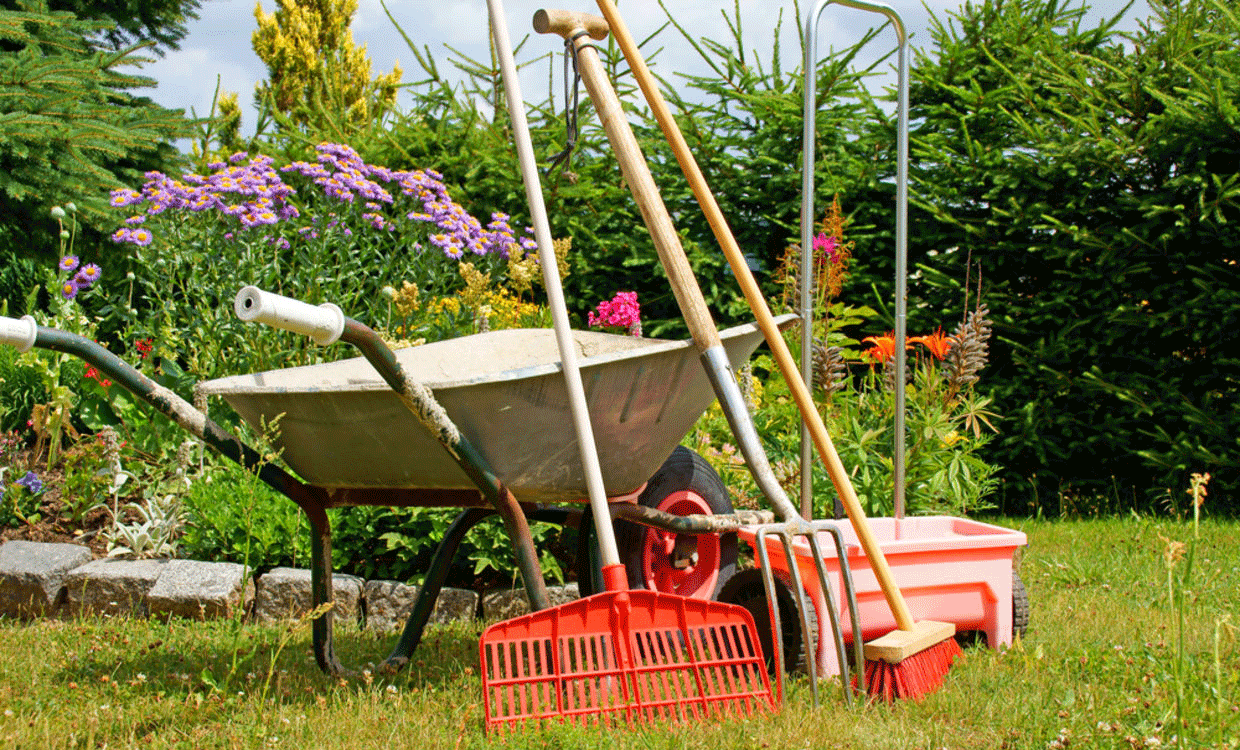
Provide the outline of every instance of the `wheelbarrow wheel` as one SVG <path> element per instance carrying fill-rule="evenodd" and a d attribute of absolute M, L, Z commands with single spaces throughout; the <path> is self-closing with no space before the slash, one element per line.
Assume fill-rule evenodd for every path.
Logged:
<path fill-rule="evenodd" d="M 755 567 L 738 572 L 721 586 L 718 598 L 721 602 L 742 606 L 750 612 L 754 619 L 757 632 L 765 657 L 768 673 L 776 675 L 776 663 L 772 641 L 767 598 L 761 570 Z M 779 607 L 780 627 L 782 633 L 785 669 L 790 673 L 795 672 L 808 673 L 807 653 L 808 645 L 814 639 L 805 637 L 790 582 L 780 574 L 774 576 L 776 599 Z M 802 596 L 810 626 L 816 633 L 818 627 L 817 612 L 810 598 L 803 591 Z"/>
<path fill-rule="evenodd" d="M 621 559 L 625 564 L 631 588 L 655 590 L 698 599 L 714 599 L 721 585 L 735 574 L 738 551 L 737 534 L 678 534 L 617 520 L 615 531 Z M 734 512 L 728 493 L 717 473 L 700 455 L 679 445 L 650 480 L 639 498 L 640 504 L 677 515 L 722 514 Z M 601 588 L 597 560 L 590 552 L 595 545 L 592 526 L 587 518 L 582 521 L 578 559 L 579 588 L 583 596 L 599 592 Z"/>

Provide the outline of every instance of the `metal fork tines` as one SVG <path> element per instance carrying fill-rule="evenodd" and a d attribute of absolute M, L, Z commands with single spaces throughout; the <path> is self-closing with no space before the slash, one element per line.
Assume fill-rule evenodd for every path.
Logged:
<path fill-rule="evenodd" d="M 807 606 L 814 606 L 815 598 L 807 595 L 800 569 L 805 553 L 798 555 L 794 548 L 794 541 L 798 536 L 805 541 L 831 625 L 845 703 L 850 705 L 853 687 L 836 596 L 828 578 L 820 536 L 825 532 L 834 542 L 842 589 L 847 602 L 853 650 L 853 664 L 859 676 L 864 674 L 862 642 L 855 590 L 839 522 L 832 520 L 807 521 L 798 518 L 784 522 L 748 527 L 747 531 L 753 534 L 755 550 L 762 573 L 771 622 L 772 642 L 777 661 L 781 701 L 783 697 L 783 676 L 785 672 L 782 625 L 776 595 L 774 569 L 771 563 L 769 547 L 778 541 L 777 548 L 783 555 L 806 646 L 807 664 L 815 708 L 819 703 L 817 685 L 818 678 L 817 633 L 815 628 L 811 628 Z"/>

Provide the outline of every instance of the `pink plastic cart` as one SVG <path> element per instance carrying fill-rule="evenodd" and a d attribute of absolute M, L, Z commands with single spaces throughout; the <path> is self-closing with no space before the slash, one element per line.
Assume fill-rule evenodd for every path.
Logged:
<path fill-rule="evenodd" d="M 945 516 L 870 519 L 870 524 L 914 619 L 953 622 L 959 631 L 981 631 L 992 649 L 1011 644 L 1014 630 L 1014 591 L 1013 557 L 1017 548 L 1026 545 L 1025 533 L 967 519 Z M 849 523 L 840 526 L 854 583 L 862 637 L 867 641 L 895 629 L 896 624 L 868 561 Z M 807 542 L 802 537 L 793 542 L 800 573 L 818 617 L 819 628 L 816 652 L 819 676 L 839 674 L 839 665 L 825 601 Z M 842 579 L 834 542 L 823 533 L 820 542 L 833 596 L 841 608 L 840 622 L 849 622 L 848 598 L 842 595 Z M 782 546 L 775 537 L 767 537 L 767 546 L 774 574 L 787 580 L 789 570 Z M 740 537 L 752 545 L 755 535 L 748 529 L 741 529 Z M 844 641 L 851 644 L 852 632 L 845 627 Z M 1023 586 L 1017 583 L 1019 597 L 1023 600 Z"/>

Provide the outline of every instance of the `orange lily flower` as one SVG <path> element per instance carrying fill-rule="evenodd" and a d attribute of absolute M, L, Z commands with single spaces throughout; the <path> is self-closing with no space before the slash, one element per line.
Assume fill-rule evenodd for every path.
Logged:
<path fill-rule="evenodd" d="M 919 343 L 924 345 L 930 352 L 936 360 L 943 360 L 948 351 L 954 343 L 951 337 L 945 334 L 940 326 L 935 332 L 929 335 L 912 337 L 908 339 L 908 344 Z"/>
<path fill-rule="evenodd" d="M 863 355 L 869 358 L 872 362 L 879 363 L 884 363 L 893 359 L 895 354 L 895 345 L 894 330 L 882 336 L 873 336 L 863 339 L 863 343 L 868 343 L 873 345 L 871 349 L 864 350 Z"/>

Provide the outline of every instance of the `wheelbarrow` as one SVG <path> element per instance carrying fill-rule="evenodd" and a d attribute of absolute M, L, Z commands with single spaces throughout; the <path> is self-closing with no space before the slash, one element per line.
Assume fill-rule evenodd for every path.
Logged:
<path fill-rule="evenodd" d="M 327 508 L 368 505 L 463 508 L 435 552 L 406 627 L 383 667 L 398 670 L 416 649 L 461 540 L 473 525 L 497 512 L 509 531 L 532 609 L 547 609 L 549 601 L 526 518 L 579 524 L 586 493 L 585 476 L 572 429 L 553 331 L 546 329 L 495 331 L 391 352 L 373 331 L 340 315 L 342 338 L 362 349 L 364 356 L 332 363 L 228 377 L 201 383 L 198 392 L 223 397 L 250 425 L 263 425 L 283 414 L 275 444 L 289 470 L 272 463 L 177 394 L 158 384 L 92 340 L 38 324 L 31 316 L 0 319 L 0 341 L 24 351 L 36 346 L 77 356 L 297 504 L 311 523 L 312 602 L 315 607 L 332 602 L 331 532 Z M 589 331 L 574 331 L 580 369 L 601 454 L 602 475 L 612 517 L 640 529 L 621 538 L 630 580 L 637 586 L 710 599 L 736 559 L 735 529 L 771 519 L 766 511 L 733 511 L 721 482 L 702 460 L 678 445 L 715 397 L 690 341 L 646 339 Z M 401 390 L 390 383 L 392 372 L 402 372 L 443 406 L 442 424 L 459 429 L 459 443 L 475 451 L 490 475 L 473 477 L 439 448 L 437 439 L 402 402 Z M 751 323 L 719 332 L 733 366 L 739 367 L 762 341 L 761 332 Z M 347 673 L 334 654 L 330 611 L 313 621 L 315 662 L 329 674 Z M 579 573 L 592 578 L 588 556 L 578 555 Z M 696 537 L 710 538 L 699 548 Z"/>

